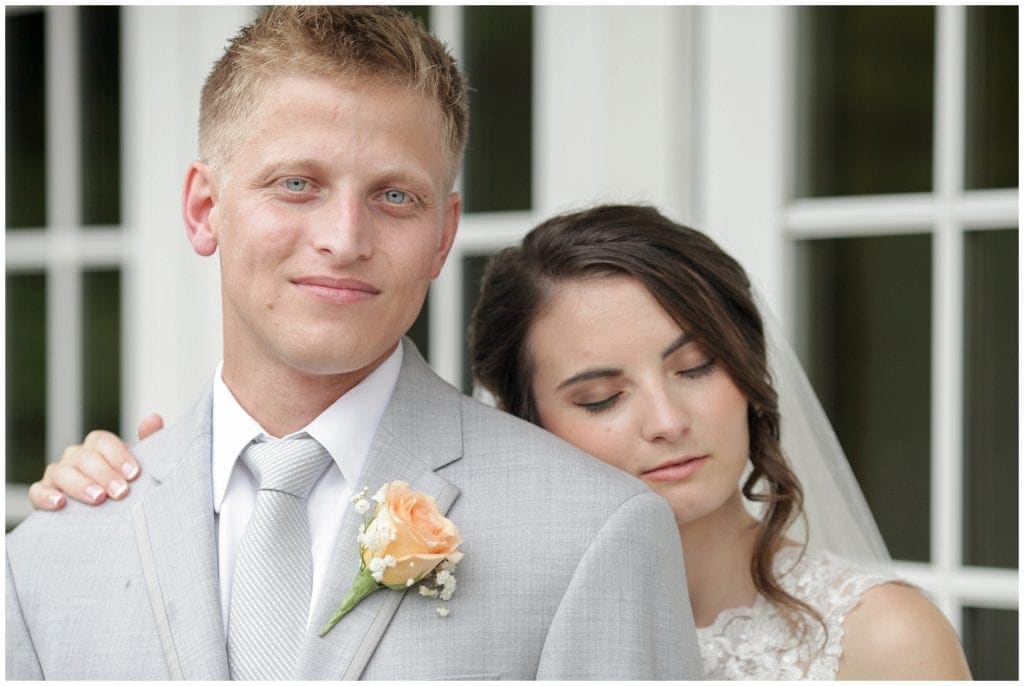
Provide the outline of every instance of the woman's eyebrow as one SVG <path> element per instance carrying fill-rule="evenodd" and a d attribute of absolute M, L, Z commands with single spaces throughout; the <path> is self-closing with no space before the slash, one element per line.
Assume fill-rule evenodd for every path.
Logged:
<path fill-rule="evenodd" d="M 622 369 L 604 368 L 593 369 L 585 370 L 576 374 L 560 383 L 556 389 L 556 391 L 576 383 L 597 378 L 602 378 L 616 376 L 622 374 Z"/>
<path fill-rule="evenodd" d="M 684 333 L 665 349 L 662 354 L 662 359 L 666 358 L 677 350 L 690 342 L 691 338 L 688 334 Z"/>

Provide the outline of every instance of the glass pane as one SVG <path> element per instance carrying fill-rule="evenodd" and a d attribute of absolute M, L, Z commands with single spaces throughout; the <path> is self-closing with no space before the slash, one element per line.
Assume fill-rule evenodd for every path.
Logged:
<path fill-rule="evenodd" d="M 1014 6 L 999 7 L 967 7 L 966 143 L 965 152 L 965 184 L 968 189 L 1018 186 L 1018 139 L 1019 84 L 1018 39 L 1018 8 Z"/>
<path fill-rule="evenodd" d="M 1018 611 L 1008 610 L 981 608 L 963 608 L 963 642 L 966 655 L 973 677 L 977 680 L 1000 680 L 1015 681 L 1019 678 L 1018 665 L 1019 634 Z"/>
<path fill-rule="evenodd" d="M 796 196 L 807 197 L 930 191 L 932 163 L 935 10 L 931 7 L 838 6 L 799 8 L 798 110 Z"/>
<path fill-rule="evenodd" d="M 83 223 L 87 225 L 117 225 L 120 220 L 120 24 L 119 7 L 101 6 L 79 8 L 79 36 L 82 176 L 81 181 Z"/>
<path fill-rule="evenodd" d="M 42 274 L 8 274 L 6 279 L 6 478 L 8 482 L 29 483 L 39 478 L 45 466 L 46 442 L 47 369 L 46 364 L 46 276 Z"/>
<path fill-rule="evenodd" d="M 82 375 L 83 425 L 89 429 L 105 429 L 116 433 L 120 432 L 120 397 L 121 393 L 120 376 L 121 309 L 120 302 L 120 271 L 116 270 L 86 271 L 82 275 L 82 294 L 83 358 Z"/>
<path fill-rule="evenodd" d="M 7 14 L 5 27 L 6 89 L 6 178 L 5 191 L 7 228 L 41 227 L 46 225 L 46 189 L 45 72 L 46 68 L 44 15 L 42 11 Z"/>
<path fill-rule="evenodd" d="M 797 252 L 801 278 L 800 296 L 805 319 L 800 349 L 805 367 L 849 459 L 892 555 L 901 560 L 929 560 L 930 444 L 931 274 L 931 237 L 926 235 L 909 235 L 800 241 Z"/>
<path fill-rule="evenodd" d="M 475 7 L 463 8 L 464 52 L 462 63 L 471 84 L 471 128 L 463 172 L 464 211 L 494 211 L 527 209 L 531 207 L 532 121 L 532 8 L 528 6 Z"/>
<path fill-rule="evenodd" d="M 426 27 L 430 27 L 430 6 L 424 5 L 405 5 L 397 7 L 407 14 L 416 18 Z"/>
<path fill-rule="evenodd" d="M 410 329 L 406 334 L 415 344 L 420 353 L 428 362 L 430 361 L 429 332 L 430 297 L 428 293 L 420 313 Z"/>
<path fill-rule="evenodd" d="M 462 389 L 465 394 L 472 394 L 473 382 L 469 363 L 468 334 L 468 329 L 472 312 L 475 307 L 479 297 L 480 286 L 484 271 L 491 255 L 470 255 L 463 258 L 463 364 L 463 376 Z"/>
<path fill-rule="evenodd" d="M 964 557 L 967 564 L 1016 568 L 1018 555 L 1018 230 L 971 231 L 965 235 L 964 278 L 964 399 Z"/>

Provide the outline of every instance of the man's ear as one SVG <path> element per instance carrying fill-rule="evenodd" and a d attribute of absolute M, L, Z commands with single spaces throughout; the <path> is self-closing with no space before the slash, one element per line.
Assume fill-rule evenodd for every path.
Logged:
<path fill-rule="evenodd" d="M 454 241 L 461 215 L 461 197 L 459 193 L 453 192 L 446 197 L 440 243 L 431 272 L 431 279 L 437 278 L 446 260 Z"/>
<path fill-rule="evenodd" d="M 198 160 L 192 163 L 187 171 L 183 193 L 183 212 L 188 240 L 197 254 L 207 256 L 213 255 L 217 248 L 217 233 L 211 222 L 211 216 L 217 201 L 217 189 L 215 180 L 209 166 Z"/>

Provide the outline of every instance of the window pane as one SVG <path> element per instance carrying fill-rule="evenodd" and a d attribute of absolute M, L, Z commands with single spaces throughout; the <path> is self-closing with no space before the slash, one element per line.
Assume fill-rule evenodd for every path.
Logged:
<path fill-rule="evenodd" d="M 120 25 L 119 7 L 100 6 L 79 8 L 79 59 L 80 77 L 82 173 L 81 182 L 83 223 L 87 225 L 117 225 L 120 221 Z"/>
<path fill-rule="evenodd" d="M 1015 681 L 1019 678 L 1018 665 L 1018 611 L 982 608 L 963 608 L 963 640 L 965 652 L 974 680 L 1002 680 Z"/>
<path fill-rule="evenodd" d="M 5 188 L 7 228 L 41 227 L 46 225 L 46 189 L 45 74 L 46 64 L 44 47 L 45 41 L 44 16 L 42 10 L 6 15 L 6 36 L 6 128 L 6 181 Z"/>
<path fill-rule="evenodd" d="M 528 6 L 475 7 L 463 8 L 464 54 L 462 63 L 471 84 L 471 128 L 463 172 L 464 211 L 493 211 L 527 209 L 531 207 L 532 127 L 532 9 Z"/>
<path fill-rule="evenodd" d="M 430 299 L 429 292 L 425 299 L 419 315 L 406 335 L 414 342 L 421 355 L 429 362 L 430 360 L 430 349 L 429 345 L 430 331 L 429 325 L 430 309 Z"/>
<path fill-rule="evenodd" d="M 89 429 L 105 429 L 116 433 L 120 432 L 120 351 L 121 333 L 120 270 L 105 270 L 83 272 L 82 277 L 83 364 L 82 369 L 83 425 Z"/>
<path fill-rule="evenodd" d="M 463 365 L 463 376 L 462 389 L 465 394 L 472 394 L 473 382 L 469 359 L 469 347 L 468 331 L 471 315 L 479 298 L 480 286 L 484 271 L 491 256 L 488 253 L 484 255 L 471 255 L 463 258 Z"/>
<path fill-rule="evenodd" d="M 930 391 L 931 323 L 931 237 L 924 235 L 807 240 L 798 244 L 804 336 L 801 347 L 804 364 L 869 503 L 892 555 L 899 559 L 927 561 L 929 557 Z"/>
<path fill-rule="evenodd" d="M 29 483 L 39 478 L 45 467 L 47 382 L 46 375 L 46 278 L 45 274 L 7 274 L 6 281 L 6 477 L 8 482 Z"/>
<path fill-rule="evenodd" d="M 1019 100 L 1018 23 L 1018 8 L 1014 6 L 999 7 L 967 7 L 967 46 L 965 184 L 967 188 L 1017 187 L 1018 183 L 1018 122 Z"/>
<path fill-rule="evenodd" d="M 797 89 L 798 108 L 796 196 L 805 197 L 930 191 L 931 187 L 932 161 L 935 10 L 930 7 L 841 6 L 799 8 L 800 52 Z"/>
<path fill-rule="evenodd" d="M 418 19 L 425 27 L 430 27 L 430 6 L 424 5 L 405 5 L 397 7 L 407 14 Z"/>
<path fill-rule="evenodd" d="M 967 564 L 1015 568 L 1018 560 L 1018 264 L 1018 232 L 1014 230 L 971 231 L 965 235 L 964 366 L 964 557 Z"/>

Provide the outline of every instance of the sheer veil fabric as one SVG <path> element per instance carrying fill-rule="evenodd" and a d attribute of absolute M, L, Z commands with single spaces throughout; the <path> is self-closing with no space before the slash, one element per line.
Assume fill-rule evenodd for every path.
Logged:
<path fill-rule="evenodd" d="M 783 334 L 780 325 L 758 294 L 755 299 L 764 321 L 769 368 L 778 397 L 781 417 L 780 436 L 783 451 L 803 488 L 805 514 L 790 526 L 789 537 L 801 543 L 806 542 L 810 550 L 825 550 L 879 572 L 891 570 L 892 561 L 878 527 L 832 427 L 793 350 Z"/>

